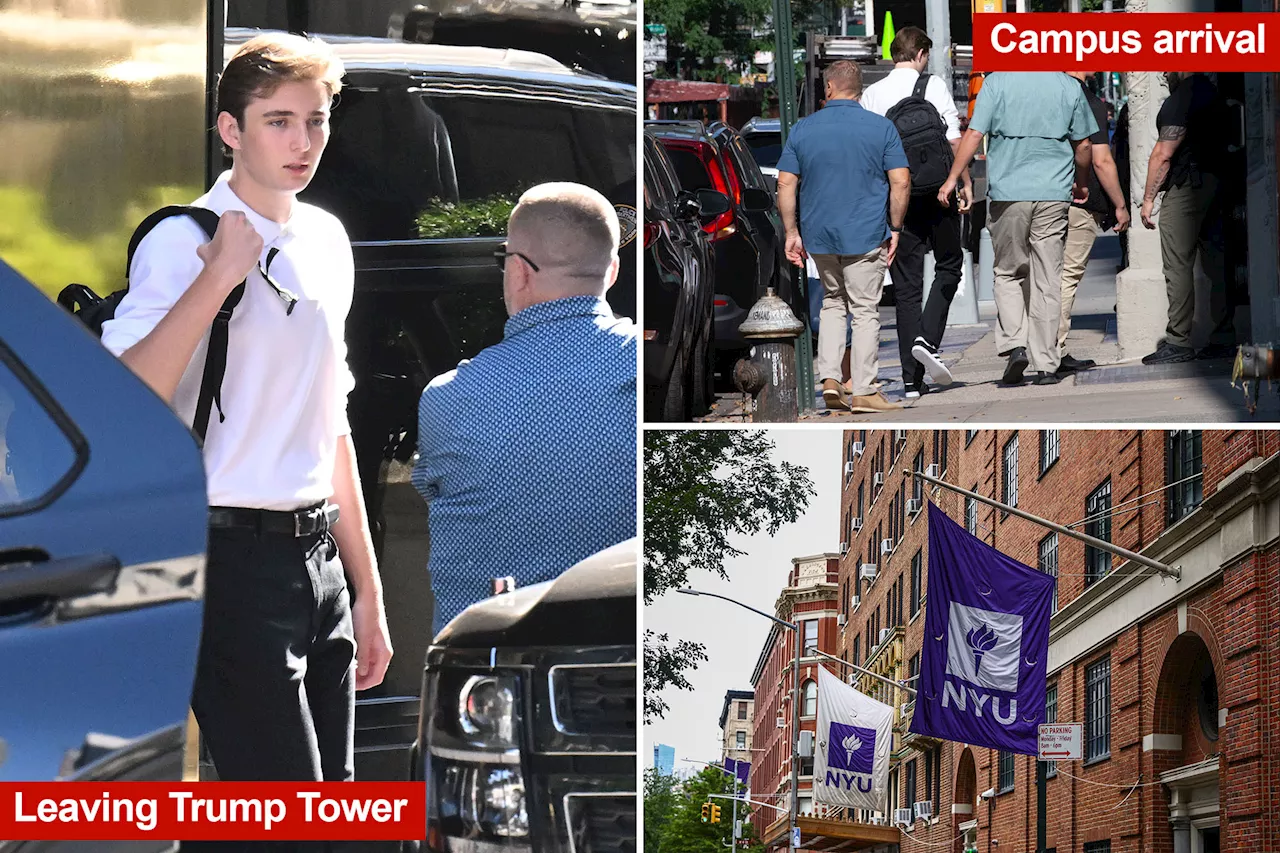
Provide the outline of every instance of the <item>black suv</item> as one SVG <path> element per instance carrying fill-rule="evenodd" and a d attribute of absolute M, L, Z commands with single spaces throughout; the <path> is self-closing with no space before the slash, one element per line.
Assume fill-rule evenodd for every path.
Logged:
<path fill-rule="evenodd" d="M 772 194 L 758 165 L 736 131 L 719 121 L 704 126 L 698 121 L 650 121 L 645 124 L 660 140 L 674 164 L 682 187 L 689 190 L 712 189 L 731 198 L 731 209 L 703 224 L 712 241 L 716 255 L 715 338 L 718 350 L 742 350 L 748 345 L 737 330 L 754 304 L 772 285 L 785 300 L 791 301 L 790 274 L 785 268 L 784 233 Z"/>
<path fill-rule="evenodd" d="M 715 285 L 715 257 L 701 223 L 729 211 L 728 197 L 711 189 L 682 190 L 667 152 L 648 129 L 643 136 L 644 158 L 644 264 L 645 328 L 644 358 L 645 418 L 651 421 L 689 421 L 692 414 L 701 414 L 710 406 L 713 395 L 713 304 Z"/>
<path fill-rule="evenodd" d="M 438 853 L 504 849 L 510 853 L 634 853 L 636 841 L 637 656 L 636 651 L 637 540 L 630 540 L 601 552 L 568 569 L 554 581 L 531 586 L 472 605 L 444 628 L 427 654 L 412 779 L 428 782 L 426 849 Z"/>

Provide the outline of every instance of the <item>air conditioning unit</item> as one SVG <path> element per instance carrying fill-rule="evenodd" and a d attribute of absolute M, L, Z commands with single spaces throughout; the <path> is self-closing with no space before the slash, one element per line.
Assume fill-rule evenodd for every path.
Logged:
<path fill-rule="evenodd" d="M 854 474 L 854 463 L 851 461 L 847 461 L 843 472 L 846 476 Z"/>
<path fill-rule="evenodd" d="M 851 607 L 856 608 L 860 606 L 861 600 L 860 595 L 855 594 L 851 596 Z"/>
<path fill-rule="evenodd" d="M 863 524 L 863 519 L 860 517 L 854 517 L 852 520 L 852 527 L 853 531 L 861 531 Z"/>
<path fill-rule="evenodd" d="M 893 634 L 893 628 L 882 628 L 879 633 L 878 640 L 878 645 L 883 643 Z"/>
<path fill-rule="evenodd" d="M 906 501 L 906 513 L 912 516 L 919 514 L 922 509 L 922 499 L 911 498 Z"/>
<path fill-rule="evenodd" d="M 877 814 L 869 818 L 868 823 L 875 826 L 880 826 L 884 825 L 884 818 Z"/>
<path fill-rule="evenodd" d="M 864 453 L 865 450 L 863 442 L 859 441 L 855 441 L 851 443 L 850 453 L 855 457 L 861 457 Z"/>
<path fill-rule="evenodd" d="M 841 542 L 839 550 L 842 556 L 848 553 L 849 547 L 847 542 Z"/>
<path fill-rule="evenodd" d="M 894 823 L 898 825 L 910 825 L 912 822 L 912 810 L 908 808 L 900 808 L 894 810 Z"/>
<path fill-rule="evenodd" d="M 926 475 L 935 478 L 940 477 L 940 466 L 936 463 L 927 466 L 924 472 Z"/>
<path fill-rule="evenodd" d="M 916 819 L 929 820 L 932 816 L 932 803 L 928 801 L 914 803 L 914 814 Z"/>
<path fill-rule="evenodd" d="M 786 727 L 786 720 L 784 715 L 780 713 L 776 718 L 776 727 L 781 729 Z"/>
<path fill-rule="evenodd" d="M 878 487 L 884 485 L 884 474 L 881 472 L 876 472 L 873 476 L 873 485 Z"/>
<path fill-rule="evenodd" d="M 886 538 L 881 541 L 880 551 L 882 555 L 887 555 L 892 554 L 894 547 L 894 540 L 890 538 Z"/>
<path fill-rule="evenodd" d="M 876 577 L 877 573 L 877 565 L 873 563 L 865 563 L 860 565 L 859 570 L 859 578 L 873 582 Z"/>
<path fill-rule="evenodd" d="M 846 616 L 842 613 L 836 615 L 837 622 L 838 627 L 844 627 L 846 623 Z"/>
<path fill-rule="evenodd" d="M 907 437 L 907 430 L 903 429 L 894 429 L 894 438 L 895 442 L 905 442 Z"/>

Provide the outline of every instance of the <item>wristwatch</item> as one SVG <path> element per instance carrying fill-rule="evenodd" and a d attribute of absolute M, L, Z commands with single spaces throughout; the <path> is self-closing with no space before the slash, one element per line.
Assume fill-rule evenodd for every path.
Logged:
<path fill-rule="evenodd" d="M 901 233 L 903 229 L 901 226 L 897 227 L 890 225 L 889 230 L 896 233 Z"/>

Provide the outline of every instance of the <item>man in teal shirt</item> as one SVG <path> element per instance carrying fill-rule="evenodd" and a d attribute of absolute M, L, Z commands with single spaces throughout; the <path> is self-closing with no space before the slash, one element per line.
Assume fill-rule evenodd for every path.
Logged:
<path fill-rule="evenodd" d="M 1063 259 L 1071 202 L 1085 202 L 1091 165 L 1090 137 L 1098 128 L 1079 82 L 1060 72 L 1007 72 L 987 74 L 948 179 L 937 195 L 945 207 L 962 171 L 976 154 L 985 133 L 990 135 L 987 157 L 989 210 L 988 221 L 995 257 L 994 291 L 998 317 L 996 340 L 999 354 L 1008 358 L 1002 381 L 1007 385 L 1021 385 L 1028 365 L 1035 373 L 1035 384 L 1056 384 L 1060 355 L 1057 339 L 1060 320 Z"/>

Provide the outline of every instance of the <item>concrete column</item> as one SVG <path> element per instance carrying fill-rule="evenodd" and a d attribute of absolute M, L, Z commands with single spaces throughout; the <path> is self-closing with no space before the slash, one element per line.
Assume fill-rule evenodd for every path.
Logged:
<path fill-rule="evenodd" d="M 1191 842 L 1191 827 L 1189 819 L 1180 817 L 1171 820 L 1173 831 L 1173 843 L 1174 853 L 1192 853 Z"/>
<path fill-rule="evenodd" d="M 1146 229 L 1141 222 L 1140 214 L 1146 181 L 1148 160 L 1157 138 L 1156 119 L 1160 105 L 1168 95 L 1168 89 L 1162 74 L 1147 72 L 1127 73 L 1130 159 L 1131 171 L 1130 191 L 1132 223 L 1129 232 L 1129 266 L 1117 276 L 1117 331 L 1121 359 L 1134 359 L 1153 352 L 1167 325 L 1168 302 L 1161 258 L 1159 231 Z M 1128 0 L 1124 13 L 1213 11 L 1213 0 Z"/>

